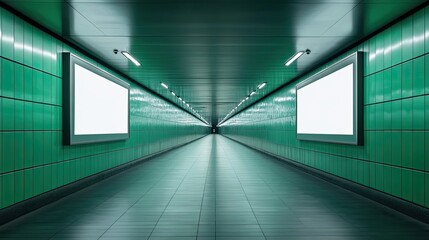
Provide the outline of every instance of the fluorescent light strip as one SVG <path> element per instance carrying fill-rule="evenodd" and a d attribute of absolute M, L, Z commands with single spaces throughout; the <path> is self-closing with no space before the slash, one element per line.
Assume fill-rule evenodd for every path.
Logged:
<path fill-rule="evenodd" d="M 294 53 L 296 54 L 292 56 L 285 64 L 285 66 L 289 66 L 291 64 L 301 56 L 304 54 L 304 51 L 300 51 L 296 53 Z"/>
<path fill-rule="evenodd" d="M 125 51 L 122 51 L 121 53 L 132 62 L 137 66 L 141 66 L 141 64 L 129 53 Z"/>
<path fill-rule="evenodd" d="M 250 94 L 250 96 L 253 96 L 256 92 L 257 91 L 252 91 Z"/>
<path fill-rule="evenodd" d="M 172 90 L 171 93 L 173 96 L 177 96 L 176 95 Z"/>
<path fill-rule="evenodd" d="M 161 82 L 161 84 L 164 88 L 168 89 L 168 85 L 164 84 L 166 83 Z"/>
<path fill-rule="evenodd" d="M 261 84 L 256 88 L 261 89 L 266 86 L 267 83 L 265 82 Z"/>

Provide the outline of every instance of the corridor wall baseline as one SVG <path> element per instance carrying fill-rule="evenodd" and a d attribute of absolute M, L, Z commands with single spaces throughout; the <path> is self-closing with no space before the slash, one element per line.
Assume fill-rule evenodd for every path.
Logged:
<path fill-rule="evenodd" d="M 429 48 L 429 8 L 425 7 L 382 31 L 328 63 L 276 92 L 228 120 L 220 129 L 220 133 L 235 140 L 252 147 L 308 166 L 419 205 L 429 208 Z M 356 51 L 364 51 L 364 146 L 359 146 L 296 140 L 296 95 L 295 86 L 310 76 L 326 68 L 332 64 Z M 270 82 L 270 78 L 263 81 Z"/>
<path fill-rule="evenodd" d="M 125 81 L 120 75 L 98 63 L 60 40 L 25 21 L 7 10 L 0 8 L 0 28 L 1 32 L 0 51 L 0 179 L 0 210 L 15 204 L 112 168 L 183 144 L 199 138 L 209 133 L 210 129 L 194 117 L 170 103 L 155 96 L 133 82 L 127 81 L 130 85 L 130 138 L 124 141 L 68 146 L 62 144 L 62 61 L 61 52 L 70 52 Z"/>

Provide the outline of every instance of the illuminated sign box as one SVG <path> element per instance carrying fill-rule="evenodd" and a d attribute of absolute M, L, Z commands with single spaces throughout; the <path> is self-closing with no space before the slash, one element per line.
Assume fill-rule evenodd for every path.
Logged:
<path fill-rule="evenodd" d="M 297 101 L 297 116 L 296 120 L 297 130 L 297 139 L 302 140 L 320 141 L 359 145 L 362 144 L 363 119 L 362 86 L 362 52 L 356 52 L 319 73 L 307 79 L 296 86 Z"/>
<path fill-rule="evenodd" d="M 63 138 L 64 144 L 70 145 L 88 143 L 122 140 L 129 138 L 129 84 L 116 78 L 110 74 L 70 53 L 63 53 L 63 125 L 64 131 Z"/>

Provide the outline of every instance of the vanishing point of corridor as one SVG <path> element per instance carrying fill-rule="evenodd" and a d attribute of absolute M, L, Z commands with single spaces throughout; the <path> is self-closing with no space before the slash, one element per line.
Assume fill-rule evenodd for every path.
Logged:
<path fill-rule="evenodd" d="M 248 240 L 259 239 L 429 239 L 429 227 L 385 207 L 302 172 L 279 161 L 255 151 L 219 135 L 210 135 L 139 165 L 124 172 L 78 192 L 5 225 L 0 228 L 0 238 L 13 239 L 170 239 L 174 240 L 191 239 L 244 239 Z"/>

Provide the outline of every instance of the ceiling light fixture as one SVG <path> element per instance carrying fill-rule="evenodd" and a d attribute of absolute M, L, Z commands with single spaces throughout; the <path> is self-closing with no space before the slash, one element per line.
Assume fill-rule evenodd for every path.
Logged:
<path fill-rule="evenodd" d="M 171 93 L 173 96 L 177 96 L 176 95 L 172 90 Z"/>
<path fill-rule="evenodd" d="M 264 82 L 257 87 L 259 89 L 261 89 L 266 86 L 266 84 L 268 83 Z"/>
<path fill-rule="evenodd" d="M 141 66 L 141 64 L 129 53 L 125 51 L 122 51 L 121 53 L 132 62 L 137 66 Z"/>
<path fill-rule="evenodd" d="M 164 84 L 166 83 L 161 82 L 161 84 L 164 88 L 168 89 L 168 85 Z"/>
<path fill-rule="evenodd" d="M 256 92 L 257 91 L 252 91 L 250 94 L 250 96 L 253 96 Z"/>
<path fill-rule="evenodd" d="M 301 51 L 299 51 L 296 53 L 290 58 L 289 58 L 285 64 L 285 66 L 287 66 L 291 65 L 291 64 L 305 53 L 309 54 L 312 52 L 308 49 Z"/>

